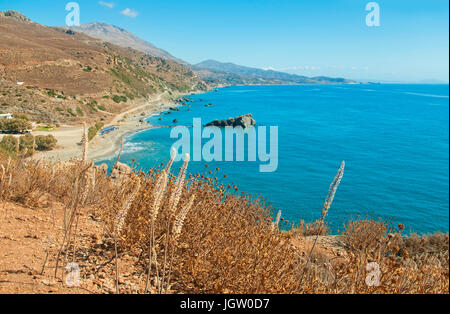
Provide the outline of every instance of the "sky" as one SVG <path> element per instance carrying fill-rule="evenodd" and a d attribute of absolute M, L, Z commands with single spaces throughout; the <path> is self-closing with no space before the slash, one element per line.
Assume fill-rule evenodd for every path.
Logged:
<path fill-rule="evenodd" d="M 267 69 L 271 69 L 308 76 L 329 76 L 371 81 L 428 83 L 449 81 L 449 0 L 376 0 L 379 8 L 379 26 L 368 26 L 366 22 L 367 15 L 375 12 L 365 9 L 370 0 L 165 0 L 161 1 L 123 0 L 78 0 L 81 24 L 93 22 L 103 22 L 124 28 L 178 57 L 193 64 L 209 59 Z M 56 0 L 0 0 L 0 10 L 17 10 L 38 23 L 51 26 L 65 25 L 68 12 L 65 8 L 70 1 Z"/>

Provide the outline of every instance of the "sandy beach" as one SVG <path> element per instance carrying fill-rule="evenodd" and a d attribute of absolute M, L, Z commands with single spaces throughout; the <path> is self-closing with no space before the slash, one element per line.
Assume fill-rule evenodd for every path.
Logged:
<path fill-rule="evenodd" d="M 111 156 L 115 155 L 120 148 L 122 138 L 139 131 L 152 128 L 146 121 L 142 122 L 142 120 L 152 115 L 157 114 L 171 107 L 176 106 L 173 101 L 173 96 L 169 97 L 169 95 L 165 92 L 154 97 L 154 99 L 142 104 L 129 109 L 115 116 L 109 123 L 105 124 L 105 127 L 115 125 L 119 126 L 119 129 L 114 131 L 109 134 L 104 136 L 98 135 L 89 143 L 89 149 L 88 158 L 95 161 Z M 43 159 L 57 161 L 67 161 L 71 159 L 81 157 L 81 141 L 83 134 L 83 126 L 81 125 L 64 125 L 53 131 L 39 131 L 33 132 L 33 135 L 52 135 L 56 137 L 58 141 L 57 147 L 54 151 L 38 153 L 33 157 L 37 160 Z"/>

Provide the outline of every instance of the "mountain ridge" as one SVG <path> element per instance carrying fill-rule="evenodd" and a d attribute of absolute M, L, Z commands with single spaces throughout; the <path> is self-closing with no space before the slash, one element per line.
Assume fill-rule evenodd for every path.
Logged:
<path fill-rule="evenodd" d="M 100 39 L 125 48 L 131 48 L 148 54 L 154 57 L 162 58 L 179 63 L 183 65 L 189 65 L 185 61 L 175 57 L 168 52 L 141 38 L 135 35 L 126 29 L 113 25 L 101 22 L 94 22 L 86 24 L 82 24 L 78 26 L 62 26 L 62 28 L 71 30 L 75 32 L 81 32 L 93 38 Z"/>
<path fill-rule="evenodd" d="M 217 86 L 244 85 L 262 84 L 263 85 L 288 84 L 351 84 L 357 82 L 343 78 L 317 77 L 309 77 L 270 70 L 266 70 L 238 65 L 228 62 L 224 63 L 211 59 L 192 65 L 187 62 L 172 55 L 168 52 L 147 41 L 143 40 L 124 28 L 100 22 L 95 22 L 74 27 L 63 27 L 76 32 L 81 32 L 91 37 L 109 42 L 125 48 L 131 48 L 153 56 L 162 58 L 173 61 L 188 67 L 203 80 L 208 83 Z"/>
<path fill-rule="evenodd" d="M 358 82 L 351 80 L 343 78 L 334 78 L 323 76 L 313 77 L 309 77 L 271 70 L 267 70 L 239 65 L 229 62 L 221 62 L 209 59 L 194 65 L 192 67 L 200 77 L 207 82 L 217 80 L 226 81 L 227 79 L 232 81 L 240 79 L 244 84 L 354 84 Z M 235 75 L 231 77 L 226 77 L 224 73 L 229 73 Z"/>

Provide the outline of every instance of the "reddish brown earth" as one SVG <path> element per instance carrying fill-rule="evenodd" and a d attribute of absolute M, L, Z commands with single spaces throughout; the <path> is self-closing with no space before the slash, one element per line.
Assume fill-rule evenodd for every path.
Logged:
<path fill-rule="evenodd" d="M 115 264 L 112 260 L 113 256 L 113 249 L 110 243 L 104 240 L 101 226 L 84 210 L 80 216 L 77 240 L 77 256 L 76 261 L 81 269 L 80 288 L 69 288 L 65 283 L 68 273 L 63 271 L 64 265 L 60 268 L 57 279 L 54 275 L 56 254 L 62 238 L 62 231 L 60 227 L 62 223 L 63 210 L 61 206 L 52 206 L 52 208 L 36 209 L 27 208 L 9 203 L 1 203 L 0 211 L 0 293 L 7 294 L 86 294 L 111 293 L 115 292 L 114 275 Z M 121 291 L 123 293 L 136 293 L 143 284 L 143 276 L 137 272 L 138 267 L 133 266 L 138 259 L 125 255 L 119 259 Z M 42 272 L 47 253 L 49 253 L 44 272 Z"/>
<path fill-rule="evenodd" d="M 77 255 L 75 261 L 80 266 L 80 287 L 70 288 L 64 283 L 69 273 L 62 270 L 66 266 L 61 262 L 57 278 L 54 277 L 55 265 L 57 252 L 62 239 L 63 211 L 63 206 L 56 204 L 48 204 L 44 201 L 41 208 L 30 208 L 7 202 L 0 203 L 0 293 L 5 294 L 96 294 L 115 293 L 115 275 L 114 248 L 113 243 L 103 231 L 101 224 L 87 207 L 81 211 L 77 236 Z M 143 293 L 145 276 L 142 264 L 138 257 L 119 253 L 119 268 L 121 293 L 133 294 L 138 293 Z M 343 262 L 343 254 L 333 237 L 321 237 L 319 241 L 313 258 L 324 257 L 335 262 Z M 308 254 L 312 244 L 312 239 L 305 242 L 302 238 L 294 238 L 293 243 L 299 250 L 300 254 Z M 156 279 L 152 278 L 152 284 Z"/>

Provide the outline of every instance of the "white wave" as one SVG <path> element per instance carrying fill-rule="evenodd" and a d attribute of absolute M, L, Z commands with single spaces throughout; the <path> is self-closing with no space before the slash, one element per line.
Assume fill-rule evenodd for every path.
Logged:
<path fill-rule="evenodd" d="M 136 143 L 129 142 L 125 143 L 123 151 L 125 153 L 133 153 L 141 151 L 146 149 L 146 146 L 147 148 L 149 144 L 147 143 Z"/>
<path fill-rule="evenodd" d="M 448 100 L 449 96 L 443 95 L 427 94 L 423 93 L 409 92 L 402 92 L 405 94 L 420 96 L 426 97 L 441 98 L 447 98 Z"/>

